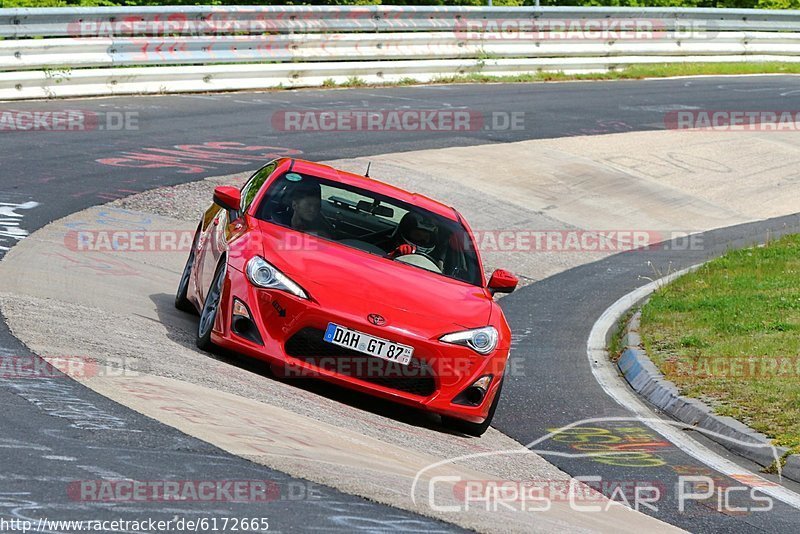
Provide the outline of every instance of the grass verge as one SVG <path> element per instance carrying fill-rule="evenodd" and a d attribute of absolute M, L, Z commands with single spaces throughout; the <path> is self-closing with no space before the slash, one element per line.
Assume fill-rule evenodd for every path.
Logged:
<path fill-rule="evenodd" d="M 800 74 L 800 63 L 764 62 L 753 62 L 751 63 L 670 63 L 643 65 L 636 65 L 604 72 L 577 74 L 570 74 L 562 72 L 542 72 L 502 76 L 479 73 L 438 77 L 431 80 L 430 84 L 473 83 L 519 83 L 561 81 L 602 80 L 619 80 L 702 75 L 736 75 L 759 74 Z M 338 84 L 332 79 L 326 80 L 323 87 L 336 87 L 396 86 L 424 84 L 411 78 L 404 78 L 397 82 L 388 82 L 376 84 L 370 83 L 355 77 Z"/>
<path fill-rule="evenodd" d="M 756 248 L 732 251 L 657 291 L 643 308 L 640 331 L 644 345 L 650 357 L 666 377 L 677 385 L 682 394 L 703 400 L 719 414 L 733 417 L 772 438 L 775 444 L 791 448 L 796 453 L 800 452 L 800 235 L 792 235 Z"/>
<path fill-rule="evenodd" d="M 607 350 L 611 361 L 617 363 L 621 357 L 626 348 L 623 344 L 629 322 L 637 310 L 635 309 L 631 309 L 622 317 L 616 325 L 609 341 Z"/>

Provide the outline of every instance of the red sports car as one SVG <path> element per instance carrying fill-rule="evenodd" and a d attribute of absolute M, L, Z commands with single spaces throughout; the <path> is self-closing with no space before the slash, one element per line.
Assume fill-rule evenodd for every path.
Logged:
<path fill-rule="evenodd" d="M 177 291 L 176 308 L 200 314 L 197 343 L 205 351 L 217 346 L 266 361 L 283 376 L 314 376 L 387 399 L 440 414 L 444 425 L 469 435 L 480 435 L 488 428 L 499 400 L 511 339 L 509 327 L 492 294 L 513 291 L 518 280 L 509 272 L 497 269 L 487 283 L 470 228 L 454 208 L 369 178 L 307 161 L 285 158 L 271 161 L 254 174 L 241 190 L 223 185 L 215 189 L 214 202 L 202 218 Z"/>

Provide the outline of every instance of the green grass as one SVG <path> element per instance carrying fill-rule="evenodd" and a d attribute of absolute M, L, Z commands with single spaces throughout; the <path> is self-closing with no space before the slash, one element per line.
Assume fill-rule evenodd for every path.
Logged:
<path fill-rule="evenodd" d="M 766 62 L 747 62 L 745 63 L 670 63 L 634 66 L 620 71 L 620 78 L 635 78 L 705 75 L 733 75 L 756 74 L 800 74 L 800 63 Z"/>
<path fill-rule="evenodd" d="M 435 84 L 470 83 L 520 83 L 561 81 L 637 79 L 697 75 L 732 75 L 755 74 L 800 74 L 800 63 L 760 62 L 751 63 L 671 63 L 633 66 L 596 73 L 572 74 L 561 72 L 541 72 L 526 74 L 498 76 L 478 72 L 460 75 L 442 76 L 433 79 L 430 83 Z M 325 87 L 344 87 L 389 86 L 423 84 L 411 78 L 404 78 L 398 82 L 370 83 L 357 79 L 338 84 L 332 79 L 326 80 Z"/>
<path fill-rule="evenodd" d="M 438 78 L 435 82 L 444 83 L 473 82 L 503 82 L 507 83 L 520 82 L 550 81 L 637 79 L 697 75 L 722 75 L 767 74 L 779 73 L 788 74 L 800 74 L 800 63 L 760 62 L 751 63 L 671 63 L 644 65 L 636 65 L 604 72 L 579 74 L 571 74 L 560 72 L 540 72 L 533 74 L 525 74 L 506 76 L 495 76 L 478 73 Z"/>
<path fill-rule="evenodd" d="M 682 394 L 704 400 L 719 414 L 733 417 L 772 438 L 775 444 L 791 448 L 800 453 L 800 235 L 792 235 L 761 247 L 730 252 L 657 291 L 643 308 L 640 333 L 648 354 L 669 380 L 675 382 Z"/>
<path fill-rule="evenodd" d="M 355 88 L 359 87 L 363 87 L 368 85 L 366 81 L 362 79 L 357 76 L 351 76 L 344 82 L 338 85 L 341 87 Z"/>
<path fill-rule="evenodd" d="M 613 333 L 609 341 L 608 348 L 609 357 L 615 363 L 619 360 L 626 348 L 623 344 L 623 340 L 625 336 L 627 329 L 629 323 L 636 310 L 631 309 L 619 321 L 616 325 Z"/>

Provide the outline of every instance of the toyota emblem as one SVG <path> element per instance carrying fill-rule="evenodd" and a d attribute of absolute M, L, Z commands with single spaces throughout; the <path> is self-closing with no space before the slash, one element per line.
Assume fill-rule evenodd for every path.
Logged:
<path fill-rule="evenodd" d="M 367 318 L 370 323 L 377 326 L 384 326 L 386 323 L 386 319 L 382 316 L 378 314 L 372 313 L 373 314 L 369 314 Z"/>

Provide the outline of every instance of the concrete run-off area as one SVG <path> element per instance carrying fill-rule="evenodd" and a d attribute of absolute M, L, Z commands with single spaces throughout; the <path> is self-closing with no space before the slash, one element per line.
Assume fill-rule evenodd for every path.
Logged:
<path fill-rule="evenodd" d="M 230 452 L 296 476 L 473 529 L 487 532 L 589 530 L 652 532 L 673 530 L 670 526 L 619 505 L 605 506 L 602 513 L 578 513 L 562 500 L 536 516 L 506 510 L 490 511 L 475 508 L 451 514 L 432 504 L 431 497 L 454 498 L 455 486 L 434 497 L 431 482 L 436 476 L 458 476 L 462 480 L 548 480 L 567 485 L 569 477 L 515 441 L 492 429 L 479 440 L 443 432 L 435 419 L 317 384 L 272 379 L 259 364 L 194 349 L 195 317 L 175 311 L 171 302 L 188 250 L 144 246 L 140 251 L 81 250 L 70 238 L 75 232 L 107 230 L 192 234 L 216 184 L 241 184 L 246 173 L 153 191 L 80 212 L 46 226 L 20 242 L 0 263 L 0 306 L 14 334 L 35 351 L 55 363 L 67 356 L 93 358 L 98 371 L 74 377 L 103 395 Z M 510 268 L 528 283 L 629 248 L 631 235 L 646 239 L 645 245 L 695 232 L 796 211 L 800 182 L 792 176 L 800 157 L 800 142 L 781 133 L 644 132 L 407 152 L 372 157 L 372 176 L 452 204 L 462 211 L 477 234 L 486 269 Z M 359 172 L 366 168 L 366 159 L 331 162 L 336 166 Z M 418 485 L 412 486 L 418 471 L 452 457 L 461 459 L 425 471 Z M 703 246 L 688 239 L 687 246 Z"/>

